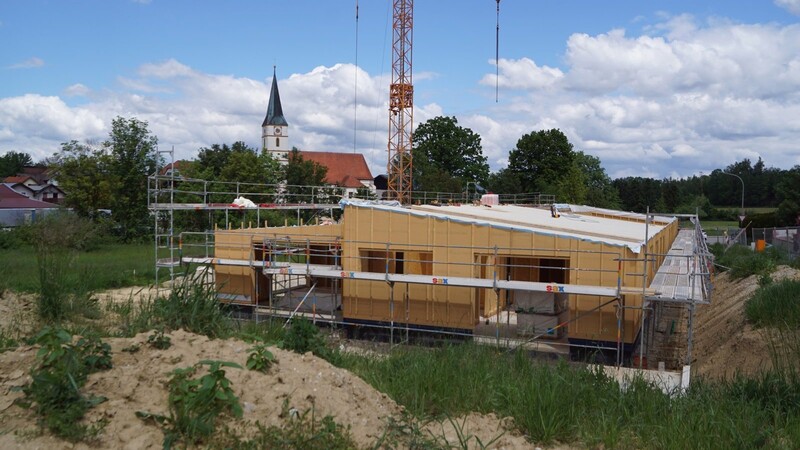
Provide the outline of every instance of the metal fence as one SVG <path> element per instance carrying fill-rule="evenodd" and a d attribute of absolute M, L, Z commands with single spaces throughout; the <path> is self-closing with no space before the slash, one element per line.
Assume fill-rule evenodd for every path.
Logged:
<path fill-rule="evenodd" d="M 750 235 L 750 242 L 756 243 L 762 239 L 766 244 L 780 249 L 788 254 L 791 258 L 797 258 L 800 254 L 800 227 L 785 227 L 783 228 L 752 228 Z"/>
<path fill-rule="evenodd" d="M 21 225 L 33 223 L 38 219 L 50 213 L 61 210 L 58 208 L 44 208 L 40 209 L 24 208 L 13 208 L 11 209 L 0 209 L 0 227 L 16 227 Z"/>

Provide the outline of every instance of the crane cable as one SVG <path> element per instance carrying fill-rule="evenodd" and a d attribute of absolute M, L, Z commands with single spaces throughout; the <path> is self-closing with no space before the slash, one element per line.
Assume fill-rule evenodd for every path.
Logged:
<path fill-rule="evenodd" d="M 499 10 L 500 0 L 496 0 L 496 56 L 495 60 L 496 66 L 496 103 L 500 102 L 499 101 L 499 28 Z"/>
<path fill-rule="evenodd" d="M 355 11 L 355 59 L 354 82 L 354 108 L 353 131 L 353 153 L 356 154 L 357 140 L 357 118 L 358 96 L 358 72 L 359 68 L 358 63 L 358 48 L 359 26 L 359 7 L 358 0 L 356 0 Z"/>

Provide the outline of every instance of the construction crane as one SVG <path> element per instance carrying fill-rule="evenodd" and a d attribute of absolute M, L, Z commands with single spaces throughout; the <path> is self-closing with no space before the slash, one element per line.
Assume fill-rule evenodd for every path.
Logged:
<path fill-rule="evenodd" d="M 393 6 L 392 80 L 390 85 L 389 104 L 389 131 L 387 172 L 389 197 L 397 200 L 404 204 L 410 203 L 412 188 L 412 153 L 413 99 L 412 58 L 413 24 L 413 0 L 394 0 Z"/>
<path fill-rule="evenodd" d="M 412 153 L 413 131 L 413 86 L 412 57 L 413 27 L 413 0 L 393 0 L 392 80 L 390 85 L 389 102 L 389 123 L 388 160 L 387 168 L 389 198 L 398 200 L 402 204 L 411 203 L 413 162 Z M 497 21 L 496 34 L 496 64 L 497 68 L 496 87 L 496 102 L 499 83 L 499 8 L 500 0 L 496 0 Z"/>

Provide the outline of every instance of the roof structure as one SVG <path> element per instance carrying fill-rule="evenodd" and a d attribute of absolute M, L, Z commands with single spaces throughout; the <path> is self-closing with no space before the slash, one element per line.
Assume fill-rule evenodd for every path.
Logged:
<path fill-rule="evenodd" d="M 19 183 L 24 184 L 27 180 L 31 179 L 35 182 L 36 181 L 33 177 L 25 175 L 17 175 L 13 176 L 9 176 L 4 179 L 3 178 L 3 183 L 15 184 Z"/>
<path fill-rule="evenodd" d="M 57 208 L 60 207 L 56 204 L 30 199 L 15 191 L 5 184 L 0 184 L 0 209 L 34 209 Z"/>
<path fill-rule="evenodd" d="M 275 70 L 274 68 L 272 84 L 268 106 L 267 113 L 262 125 L 262 127 L 269 125 L 289 126 L 283 114 L 276 78 Z"/>
<path fill-rule="evenodd" d="M 328 168 L 325 182 L 332 185 L 349 188 L 356 188 L 364 186 L 362 181 L 373 182 L 373 177 L 363 155 L 358 153 L 319 152 L 305 151 L 300 152 L 303 159 L 315 162 Z"/>
<path fill-rule="evenodd" d="M 605 216 L 597 216 L 578 213 L 580 206 L 571 212 L 565 212 L 563 208 L 559 217 L 553 217 L 549 209 L 509 205 L 480 206 L 472 205 L 439 206 L 425 205 L 403 207 L 395 202 L 384 202 L 349 200 L 343 200 L 341 205 L 376 209 L 464 223 L 480 226 L 500 227 L 517 231 L 564 237 L 603 243 L 615 246 L 625 246 L 637 254 L 645 241 L 645 216 L 640 214 L 637 220 L 631 220 L 636 213 L 617 212 L 617 217 L 613 217 L 613 211 L 607 210 Z M 648 240 L 653 237 L 676 218 L 670 218 L 667 223 L 651 223 L 647 226 Z"/>
<path fill-rule="evenodd" d="M 167 164 L 159 171 L 159 175 L 167 175 L 170 170 L 174 168 L 176 172 L 180 172 L 192 166 L 193 161 L 183 160 L 179 160 L 172 163 L 172 162 Z"/>

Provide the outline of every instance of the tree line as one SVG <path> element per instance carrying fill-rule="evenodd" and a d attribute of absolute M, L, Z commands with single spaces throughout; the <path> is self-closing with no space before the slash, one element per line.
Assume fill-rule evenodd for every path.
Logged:
<path fill-rule="evenodd" d="M 435 117 L 416 127 L 413 142 L 413 187 L 414 191 L 461 192 L 472 189 L 509 194 L 538 192 L 556 195 L 557 201 L 638 212 L 689 213 L 699 212 L 704 219 L 735 220 L 739 212 L 743 181 L 745 207 L 775 207 L 770 219 L 773 225 L 795 225 L 800 207 L 800 165 L 788 170 L 769 167 L 760 159 L 754 164 L 748 158 L 709 173 L 678 179 L 657 179 L 641 177 L 609 178 L 598 158 L 575 149 L 563 132 L 557 129 L 532 131 L 520 137 L 508 155 L 508 167 L 491 172 L 481 145 L 481 136 L 460 125 L 455 117 Z M 49 166 L 66 195 L 66 205 L 81 215 L 106 224 L 109 232 L 125 242 L 140 239 L 152 233 L 151 218 L 147 211 L 148 177 L 164 164 L 157 151 L 158 138 L 149 131 L 147 121 L 118 117 L 113 120 L 108 139 L 100 143 L 71 141 L 62 143 L 60 151 L 38 164 Z M 284 193 L 288 202 L 302 202 L 308 194 L 303 186 L 324 186 L 327 168 L 306 159 L 295 149 L 289 154 L 288 164 L 282 165 L 267 152 L 248 147 L 242 140 L 231 144 L 216 144 L 198 149 L 198 156 L 180 169 L 182 176 L 216 182 L 233 182 L 264 186 L 285 182 L 287 186 Z M 11 176 L 33 162 L 29 154 L 12 151 L 0 156 L 0 176 Z M 206 201 L 232 201 L 228 197 Z"/>
<path fill-rule="evenodd" d="M 666 213 L 697 213 L 704 219 L 737 220 L 741 205 L 742 181 L 744 185 L 744 203 L 747 208 L 776 208 L 759 222 L 767 226 L 791 226 L 797 224 L 800 207 L 800 164 L 788 170 L 768 167 L 760 158 L 755 164 L 746 159 L 708 173 L 680 179 L 666 178 L 626 177 L 612 180 L 602 167 L 598 158 L 575 149 L 559 129 L 533 131 L 520 137 L 508 155 L 508 166 L 492 173 L 482 152 L 481 138 L 470 129 L 459 126 L 455 117 L 436 117 L 418 126 L 413 137 L 413 181 L 415 190 L 434 191 L 462 191 L 474 182 L 489 191 L 508 194 L 538 192 L 556 195 L 556 201 L 638 212 L 652 211 Z"/>

